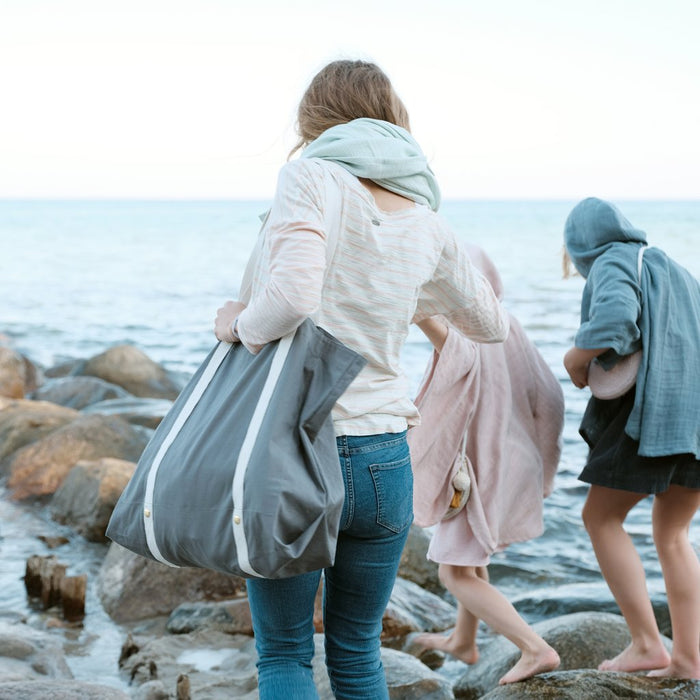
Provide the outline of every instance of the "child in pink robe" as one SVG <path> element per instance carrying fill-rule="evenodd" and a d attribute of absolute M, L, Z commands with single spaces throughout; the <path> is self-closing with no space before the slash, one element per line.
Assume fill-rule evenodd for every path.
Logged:
<path fill-rule="evenodd" d="M 422 634 L 415 641 L 423 647 L 439 648 L 470 664 L 477 661 L 476 635 L 479 618 L 517 645 L 523 654 L 515 666 L 501 678 L 501 684 L 518 681 L 559 666 L 559 656 L 519 615 L 507 599 L 489 582 L 486 568 L 492 554 L 511 543 L 535 538 L 543 532 L 543 499 L 551 493 L 560 455 L 564 413 L 563 395 L 559 382 L 512 314 L 509 338 L 502 344 L 487 345 L 471 342 L 438 316 L 418 323 L 436 348 L 415 402 L 422 416 L 421 425 L 411 429 L 408 436 L 414 472 L 414 518 L 419 526 L 436 525 L 427 557 L 439 563 L 440 580 L 458 601 L 457 625 L 448 638 L 441 634 Z M 459 456 L 465 430 L 467 466 L 472 488 L 464 509 L 444 521 L 454 494 L 451 481 L 460 463 Z M 478 247 L 468 247 L 472 262 L 487 276 L 499 298 L 502 294 L 502 282 L 491 260 Z"/>

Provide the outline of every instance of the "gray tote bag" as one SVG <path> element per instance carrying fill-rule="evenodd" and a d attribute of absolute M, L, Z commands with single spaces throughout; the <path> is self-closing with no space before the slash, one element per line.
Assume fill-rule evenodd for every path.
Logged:
<path fill-rule="evenodd" d="M 307 319 L 296 331 L 265 346 L 254 356 L 242 345 L 217 344 L 195 374 L 154 433 L 113 512 L 106 533 L 109 538 L 132 551 L 171 566 L 203 567 L 244 577 L 284 578 L 332 565 L 344 498 L 344 487 L 331 417 L 331 408 L 366 363 L 363 358 Z"/>

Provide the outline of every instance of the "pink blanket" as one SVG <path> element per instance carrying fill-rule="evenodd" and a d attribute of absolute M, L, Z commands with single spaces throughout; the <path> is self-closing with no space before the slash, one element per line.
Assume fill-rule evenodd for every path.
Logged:
<path fill-rule="evenodd" d="M 564 413 L 563 393 L 557 379 L 515 318 L 511 317 L 510 335 L 503 344 L 475 344 L 450 327 L 442 353 L 434 353 L 416 400 L 422 419 L 421 424 L 411 429 L 408 436 L 414 471 L 414 502 L 415 522 L 422 527 L 437 524 L 427 556 L 434 561 L 458 565 L 479 566 L 488 564 L 491 554 L 511 543 L 538 537 L 543 531 L 543 499 L 551 493 L 560 455 Z M 467 454 L 471 463 L 471 494 L 465 509 L 449 521 L 441 521 L 452 495 L 451 480 L 464 430 L 468 431 Z M 487 257 L 484 263 L 470 250 L 475 263 L 490 277 L 497 274 Z M 494 289 L 501 284 L 496 275 Z"/>

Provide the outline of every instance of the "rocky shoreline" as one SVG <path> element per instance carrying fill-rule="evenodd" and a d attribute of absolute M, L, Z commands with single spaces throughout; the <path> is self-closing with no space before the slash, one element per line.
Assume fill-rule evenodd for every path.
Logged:
<path fill-rule="evenodd" d="M 98 575 L 88 581 L 105 613 L 125 631 L 118 666 L 124 689 L 100 683 L 100 678 L 76 681 L 66 660 L 65 645 L 52 627 L 91 626 L 90 610 L 77 622 L 64 621 L 62 609 L 52 600 L 39 624 L 14 610 L 0 610 L 0 699 L 92 699 L 133 698 L 139 700 L 257 698 L 254 641 L 243 579 L 198 569 L 173 569 L 145 559 L 105 540 L 104 533 L 111 511 L 152 432 L 181 389 L 182 382 L 133 346 L 115 346 L 95 357 L 43 369 L 9 347 L 0 345 L 0 476 L 5 488 L 3 497 L 49 512 L 51 518 L 86 540 L 105 547 Z M 517 649 L 508 641 L 494 636 L 482 645 L 480 661 L 471 667 L 455 663 L 458 673 L 444 674 L 445 655 L 434 651 L 421 653 L 411 641 L 418 632 L 448 630 L 454 622 L 456 607 L 437 579 L 437 567 L 425 559 L 429 535 L 414 526 L 411 531 L 394 592 L 384 617 L 383 653 L 391 699 L 510 698 L 700 698 L 699 682 L 648 678 L 642 675 L 594 671 L 602 660 L 618 653 L 630 641 L 624 621 L 607 602 L 562 596 L 554 602 L 527 593 L 514 603 L 521 612 L 556 610 L 557 614 L 534 624 L 537 630 L 559 653 L 563 662 L 559 670 L 510 686 L 497 686 L 499 677 L 517 660 Z M 321 700 L 333 699 L 323 665 L 321 612 L 317 616 L 317 651 L 314 667 Z M 670 630 L 664 599 L 654 601 L 662 631 Z M 51 542 L 57 562 L 72 540 Z"/>

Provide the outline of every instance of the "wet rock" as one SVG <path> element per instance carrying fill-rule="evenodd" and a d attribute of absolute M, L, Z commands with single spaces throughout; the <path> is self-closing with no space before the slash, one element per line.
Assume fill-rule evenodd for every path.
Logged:
<path fill-rule="evenodd" d="M 403 578 L 414 582 L 424 589 L 441 596 L 445 593 L 445 589 L 438 577 L 438 563 L 426 559 L 431 536 L 429 532 L 413 524 L 409 531 L 409 535 L 403 551 L 398 574 Z"/>
<path fill-rule="evenodd" d="M 45 632 L 30 627 L 24 623 L 0 620 L 0 688 L 11 682 L 32 681 L 50 679 L 54 682 L 59 679 L 72 679 L 72 674 L 66 662 L 59 640 Z M 0 691 L 0 698 L 16 698 L 22 696 L 6 694 L 10 691 Z M 42 696 L 32 696 L 46 698 L 53 696 L 47 694 Z"/>
<path fill-rule="evenodd" d="M 101 414 L 118 416 L 130 423 L 154 430 L 160 423 L 172 406 L 173 402 L 165 399 L 127 397 L 101 401 L 85 408 L 82 413 L 91 414 Z"/>
<path fill-rule="evenodd" d="M 235 698 L 242 700 L 257 700 L 257 673 L 255 662 L 257 657 L 252 638 L 241 635 L 230 635 L 211 630 L 182 635 L 169 635 L 148 640 L 137 640 L 135 649 L 120 661 L 120 668 L 132 681 L 132 686 L 138 687 L 136 697 L 143 697 L 141 692 L 143 688 L 155 689 L 158 681 L 158 692 L 164 688 L 171 698 L 176 697 L 178 686 L 183 693 L 183 676 L 187 677 L 190 695 L 193 699 L 224 700 Z M 160 696 L 144 695 L 149 698 Z"/>
<path fill-rule="evenodd" d="M 619 698 L 629 698 L 653 700 L 661 700 L 665 698 L 683 700 L 700 700 L 700 682 L 669 679 L 654 679 L 641 675 L 612 672 L 600 672 L 593 670 L 574 670 L 570 671 L 548 673 L 526 681 L 499 687 L 482 696 L 481 700 L 592 700 L 615 700 Z"/>
<path fill-rule="evenodd" d="M 560 654 L 561 664 L 557 671 L 580 669 L 596 669 L 601 662 L 620 653 L 630 642 L 629 632 L 623 618 L 617 614 L 594 613 L 575 613 L 536 623 L 532 627 Z M 521 653 L 511 642 L 502 637 L 498 637 L 482 648 L 480 659 L 457 682 L 454 687 L 455 697 L 476 700 L 495 688 L 501 676 L 517 662 Z"/>
<path fill-rule="evenodd" d="M 8 457 L 21 448 L 41 439 L 78 418 L 80 414 L 75 410 L 59 406 L 49 402 L 25 400 L 10 400 L 0 398 L 0 474 L 7 474 L 8 464 Z"/>
<path fill-rule="evenodd" d="M 93 416 L 81 416 L 37 441 L 19 449 L 7 458 L 9 478 L 8 485 L 15 499 L 52 494 L 57 490 L 75 464 L 82 460 L 95 460 L 105 457 L 114 457 L 136 462 L 147 443 L 147 438 L 137 429 L 118 418 L 97 415 Z"/>
<path fill-rule="evenodd" d="M 106 541 L 105 532 L 110 517 L 118 499 L 132 475 L 136 466 L 134 462 L 112 458 L 104 458 L 96 461 L 80 461 L 70 471 L 52 499 L 50 508 L 52 517 L 58 522 L 66 524 L 90 541 Z"/>
<path fill-rule="evenodd" d="M 96 377 L 88 376 L 68 376 L 48 380 L 44 384 L 31 394 L 31 399 L 48 401 L 63 406 L 80 410 L 90 405 L 109 399 L 119 399 L 130 396 L 128 392 L 120 386 L 105 381 Z"/>
<path fill-rule="evenodd" d="M 43 681 L 34 681 L 0 682 L 0 700 L 129 700 L 130 696 L 118 689 L 102 685 L 77 681 L 54 680 L 49 682 Z"/>
<path fill-rule="evenodd" d="M 120 345 L 113 347 L 102 353 L 87 360 L 80 370 L 81 375 L 98 377 L 108 382 L 119 385 L 135 396 L 156 398 L 175 399 L 182 388 L 164 368 L 152 360 L 142 350 L 130 345 Z"/>
<path fill-rule="evenodd" d="M 167 630 L 173 634 L 182 634 L 204 629 L 220 631 L 229 634 L 242 634 L 252 636 L 253 632 L 250 608 L 247 598 L 240 598 L 235 600 L 212 603 L 203 602 L 199 603 L 185 603 L 177 607 L 171 614 L 167 623 Z"/>
<path fill-rule="evenodd" d="M 116 543 L 112 543 L 102 564 L 97 583 L 98 593 L 104 608 L 111 618 L 117 622 L 135 621 L 169 614 L 182 603 L 198 601 L 219 601 L 234 598 L 245 592 L 245 581 L 235 576 L 198 568 L 173 568 L 130 552 Z"/>
<path fill-rule="evenodd" d="M 457 609 L 441 598 L 423 589 L 413 582 L 397 578 L 383 618 L 382 644 L 388 647 L 399 649 L 403 646 L 405 637 L 412 632 L 422 631 L 435 632 L 444 630 L 454 625 Z"/>

